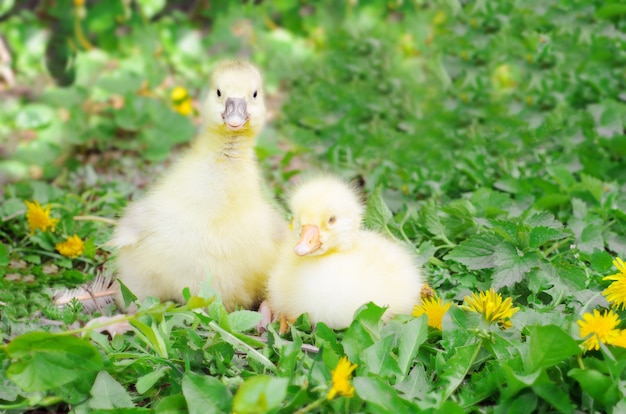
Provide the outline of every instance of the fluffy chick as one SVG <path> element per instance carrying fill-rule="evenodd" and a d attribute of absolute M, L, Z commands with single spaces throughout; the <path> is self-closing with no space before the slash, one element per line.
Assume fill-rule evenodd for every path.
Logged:
<path fill-rule="evenodd" d="M 142 199 L 131 204 L 119 221 L 110 244 L 119 248 L 116 261 L 118 278 L 141 300 L 149 296 L 183 302 L 182 289 L 188 286 L 192 294 L 196 294 L 201 283 L 211 274 L 213 288 L 219 293 L 227 310 L 232 310 L 238 305 L 247 308 L 256 306 L 264 294 L 269 271 L 273 267 L 280 243 L 287 230 L 287 224 L 265 196 L 254 153 L 256 138 L 264 124 L 266 115 L 261 74 L 252 64 L 239 61 L 225 61 L 218 65 L 211 78 L 209 92 L 203 104 L 203 128 L 195 140 L 170 170 L 161 177 Z M 122 305 L 121 295 L 117 295 L 118 304 Z"/>
<path fill-rule="evenodd" d="M 297 188 L 290 198 L 289 203 L 293 216 L 290 226 L 292 237 L 290 242 L 286 242 L 268 283 L 268 304 L 275 317 L 291 321 L 307 311 L 313 323 L 323 322 L 332 328 L 339 329 L 348 327 L 352 321 L 355 311 L 362 305 L 370 301 L 388 308 L 383 317 L 385 321 L 397 313 L 410 314 L 415 304 L 419 303 L 423 277 L 410 252 L 399 244 L 375 232 L 361 229 L 363 209 L 355 190 L 337 178 L 326 176 L 310 180 Z"/>

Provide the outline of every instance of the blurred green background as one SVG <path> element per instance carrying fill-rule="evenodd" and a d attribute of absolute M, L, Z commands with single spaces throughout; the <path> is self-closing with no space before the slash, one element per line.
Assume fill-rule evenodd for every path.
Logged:
<path fill-rule="evenodd" d="M 261 159 L 279 155 L 284 175 L 297 154 L 308 154 L 307 163 L 319 161 L 347 174 L 367 176 L 370 190 L 378 182 L 419 197 L 442 196 L 455 197 L 478 186 L 493 185 L 511 192 L 542 191 L 529 181 L 545 174 L 550 163 L 562 164 L 571 172 L 590 174 L 601 180 L 624 179 L 622 161 L 626 146 L 623 126 L 626 115 L 626 52 L 624 48 L 625 5 L 617 1 L 347 1 L 188 1 L 5 1 L 1 2 L 2 34 L 13 61 L 2 63 L 13 71 L 15 83 L 2 79 L 0 122 L 1 179 L 52 178 L 90 164 L 95 168 L 111 166 L 111 158 L 136 157 L 149 161 L 163 161 L 173 147 L 192 138 L 198 123 L 197 111 L 189 117 L 173 112 L 169 94 L 176 85 L 188 89 L 197 110 L 212 66 L 222 57 L 244 57 L 260 65 L 266 77 L 272 121 L 262 137 L 259 152 Z"/>

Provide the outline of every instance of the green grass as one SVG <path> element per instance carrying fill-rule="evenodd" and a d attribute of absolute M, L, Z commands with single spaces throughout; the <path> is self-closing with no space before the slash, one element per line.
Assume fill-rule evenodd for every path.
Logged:
<path fill-rule="evenodd" d="M 611 283 L 602 277 L 617 273 L 613 259 L 626 256 L 626 133 L 626 41 L 626 9 L 619 1 L 365 2 L 337 7 L 334 1 L 304 4 L 292 0 L 236 5 L 221 0 L 204 9 L 160 11 L 163 2 L 145 0 L 127 9 L 123 2 L 89 1 L 83 13 L 67 0 L 50 7 L 46 18 L 23 9 L 1 23 L 11 48 L 19 87 L 0 91 L 0 152 L 7 156 L 0 160 L 0 338 L 0 409 L 15 413 L 45 407 L 53 411 L 196 412 L 466 412 L 620 412 L 625 411 L 626 349 L 613 343 L 585 353 L 578 322 L 587 313 L 612 307 L 601 294 Z M 176 151 L 194 136 L 200 116 L 185 117 L 172 110 L 169 94 L 175 85 L 184 86 L 199 103 L 212 67 L 222 56 L 247 56 L 264 70 L 272 118 L 261 137 L 257 154 L 267 181 L 278 198 L 289 188 L 291 178 L 312 169 L 329 170 L 345 178 L 362 181 L 368 197 L 366 224 L 413 246 L 435 293 L 453 305 L 444 317 L 442 332 L 427 325 L 426 317 L 398 317 L 382 325 L 380 307 L 364 305 L 347 331 L 333 331 L 321 323 L 313 329 L 304 315 L 284 337 L 273 324 L 261 338 L 253 330 L 259 315 L 246 310 L 227 314 L 208 285 L 185 306 L 145 302 L 136 316 L 126 317 L 133 331 L 111 338 L 89 322 L 95 316 L 115 314 L 113 304 L 89 315 L 78 302 L 59 310 L 50 300 L 54 289 L 79 286 L 108 271 L 112 250 L 105 245 L 113 226 L 98 220 L 75 220 L 76 215 L 115 218 L 165 168 Z M 508 329 L 484 322 L 478 314 L 459 307 L 467 296 L 493 287 L 518 308 Z M 327 399 L 332 372 L 343 355 L 358 366 L 352 379 L 355 396 Z M 23 200 L 38 200 L 59 221 L 54 231 L 29 233 Z M 75 260 L 60 255 L 54 246 L 75 233 L 85 241 L 85 252 Z M 614 307 L 622 330 L 625 312 Z M 79 16 L 81 32 L 75 31 L 74 17 Z M 12 3 L 0 1 L 0 14 Z"/>

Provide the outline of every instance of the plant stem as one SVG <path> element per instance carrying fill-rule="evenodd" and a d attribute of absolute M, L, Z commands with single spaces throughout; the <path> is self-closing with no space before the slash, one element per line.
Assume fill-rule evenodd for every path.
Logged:
<path fill-rule="evenodd" d="M 326 401 L 326 397 L 325 396 L 320 398 L 312 403 L 306 406 L 295 412 L 295 414 L 303 414 L 308 412 L 318 407 L 325 401 Z"/>
<path fill-rule="evenodd" d="M 76 221 L 94 221 L 101 222 L 107 224 L 114 225 L 118 224 L 116 220 L 104 217 L 101 217 L 93 215 L 78 215 L 80 216 L 75 216 L 72 218 Z"/>

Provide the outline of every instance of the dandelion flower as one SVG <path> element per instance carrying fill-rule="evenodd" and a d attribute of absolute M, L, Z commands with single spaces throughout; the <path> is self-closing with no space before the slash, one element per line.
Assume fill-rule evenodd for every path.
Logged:
<path fill-rule="evenodd" d="M 48 228 L 54 230 L 55 225 L 58 223 L 59 219 L 54 218 L 50 218 L 50 205 L 43 208 L 36 199 L 34 202 L 24 201 L 27 207 L 26 217 L 32 235 L 34 234 L 35 230 L 40 229 L 45 232 Z"/>
<path fill-rule="evenodd" d="M 626 309 L 626 265 L 621 258 L 618 257 L 612 262 L 619 271 L 618 273 L 604 277 L 603 280 L 611 280 L 613 281 L 608 288 L 604 290 L 602 294 L 606 297 L 608 301 L 618 309 Z"/>
<path fill-rule="evenodd" d="M 501 295 L 497 293 L 492 287 L 489 291 L 484 291 L 477 294 L 473 292 L 471 296 L 467 296 L 463 299 L 465 304 L 462 308 L 473 312 L 480 313 L 485 321 L 491 324 L 498 323 L 502 329 L 506 329 L 513 325 L 507 320 L 520 309 L 512 306 L 512 300 L 510 297 L 503 300 Z"/>
<path fill-rule="evenodd" d="M 626 330 L 619 330 L 617 337 L 612 340 L 611 343 L 612 345 L 624 348 L 626 348 Z"/>
<path fill-rule="evenodd" d="M 441 298 L 435 296 L 433 297 L 425 298 L 420 305 L 416 305 L 413 310 L 413 316 L 418 317 L 426 313 L 428 320 L 428 325 L 441 331 L 442 329 L 442 323 L 443 317 L 451 305 L 451 303 L 447 303 L 441 300 Z"/>
<path fill-rule="evenodd" d="M 174 88 L 171 94 L 171 99 L 174 110 L 184 116 L 188 115 L 193 111 L 193 107 L 191 99 L 187 91 L 184 87 L 178 86 Z"/>
<path fill-rule="evenodd" d="M 616 328 L 620 322 L 617 314 L 610 310 L 601 314 L 598 310 L 594 310 L 593 314 L 589 313 L 585 313 L 582 318 L 578 323 L 580 330 L 580 336 L 584 338 L 588 337 L 583 344 L 587 350 L 598 350 L 600 347 L 599 342 L 606 344 L 613 344 L 620 336 L 620 331 Z"/>
<path fill-rule="evenodd" d="M 75 234 L 72 236 L 67 238 L 65 242 L 55 244 L 56 249 L 64 256 L 71 258 L 74 258 L 79 256 L 83 253 L 84 249 L 84 242 Z"/>
<path fill-rule="evenodd" d="M 354 388 L 350 382 L 352 372 L 356 369 L 357 365 L 350 362 L 347 357 L 343 356 L 339 361 L 336 367 L 332 372 L 332 385 L 327 397 L 329 401 L 337 395 L 340 395 L 348 397 L 354 397 Z"/>

